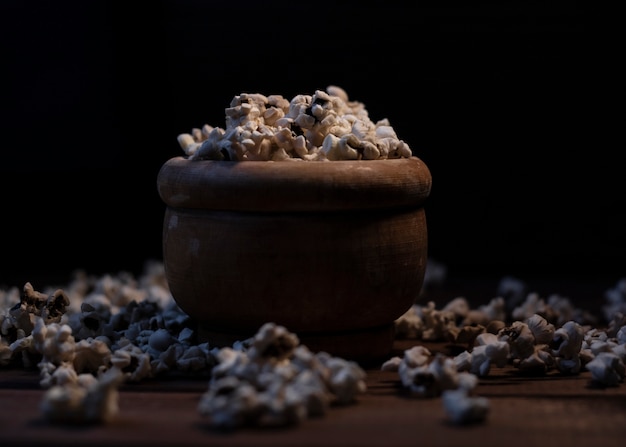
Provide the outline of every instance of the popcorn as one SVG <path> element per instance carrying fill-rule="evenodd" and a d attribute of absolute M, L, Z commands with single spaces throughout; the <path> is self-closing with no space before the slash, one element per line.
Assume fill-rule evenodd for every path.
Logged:
<path fill-rule="evenodd" d="M 362 103 L 349 100 L 345 91 L 337 86 L 328 86 L 326 91 L 316 90 L 313 95 L 298 94 L 289 101 L 281 96 L 243 93 L 234 96 L 229 106 L 225 110 L 225 129 L 208 125 L 178 135 L 177 140 L 184 153 L 191 160 L 275 161 L 314 160 L 322 161 L 337 160 L 373 160 L 393 158 L 407 158 L 413 156 L 409 145 L 399 138 L 386 118 L 373 123 Z"/>
<path fill-rule="evenodd" d="M 555 330 L 554 325 L 548 322 L 545 318 L 538 314 L 535 314 L 526 319 L 526 323 L 531 331 L 533 335 L 535 340 L 535 344 L 548 344 L 552 342 Z"/>
<path fill-rule="evenodd" d="M 36 291 L 29 282 L 22 290 L 0 291 L 0 297 L 7 310 L 0 309 L 0 367 L 21 361 L 27 367 L 35 365 L 39 368 L 41 386 L 47 390 L 39 408 L 49 421 L 77 424 L 107 422 L 117 415 L 117 387 L 125 381 L 137 381 L 174 371 L 211 375 L 208 388 L 198 404 L 198 410 L 214 428 L 233 429 L 247 425 L 264 426 L 292 426 L 309 417 L 324 415 L 332 405 L 349 405 L 366 391 L 365 372 L 355 363 L 322 352 L 314 353 L 300 343 L 297 335 L 274 323 L 264 324 L 253 338 L 233 343 L 232 347 L 210 348 L 208 343 L 194 344 L 195 336 L 189 317 L 178 308 L 168 290 L 161 264 L 154 263 L 147 274 L 137 281 L 127 274 L 94 278 L 79 274 L 66 290 Z M 491 369 L 513 364 L 527 373 L 543 374 L 555 369 L 561 374 L 588 373 L 594 386 L 620 386 L 626 374 L 626 317 L 619 310 L 608 316 L 605 330 L 588 327 L 589 316 L 573 307 L 569 301 L 553 294 L 545 303 L 537 294 L 528 294 L 525 302 L 517 296 L 517 306 L 505 306 L 503 297 L 521 293 L 521 286 L 509 279 L 509 290 L 477 309 L 470 309 L 464 297 L 455 298 L 439 310 L 432 301 L 425 306 L 415 305 L 396 321 L 397 337 L 462 344 L 468 349 L 452 358 L 417 345 L 383 363 L 380 370 L 397 372 L 400 382 L 414 397 L 441 397 L 445 412 L 453 424 L 484 422 L 489 412 L 489 401 L 475 394 L 480 379 L 489 375 Z M 623 295 L 618 287 L 606 296 L 612 307 L 619 309 Z M 193 132 L 196 137 L 214 132 L 206 126 Z M 321 105 L 315 113 L 323 117 L 326 109 Z M 513 315 L 524 316 L 523 320 L 512 321 Z M 307 103 L 302 97 L 296 108 Z M 246 107 L 249 116 L 257 112 Z"/>
<path fill-rule="evenodd" d="M 459 425 L 483 422 L 486 418 L 490 408 L 488 398 L 477 396 L 470 396 L 467 391 L 460 389 L 454 389 L 452 390 L 447 390 L 442 393 L 442 401 L 447 415 L 452 422 Z"/>
<path fill-rule="evenodd" d="M 98 380 L 79 382 L 71 382 L 66 385 L 55 385 L 47 390 L 40 404 L 41 412 L 50 422 L 79 424 L 108 422 L 115 418 L 119 409 L 118 404 L 119 394 L 117 387 L 123 380 L 124 376 L 120 370 L 113 368 L 104 373 Z"/>
<path fill-rule="evenodd" d="M 228 347 L 220 349 L 216 356 L 218 363 L 212 370 L 209 386 L 198 405 L 198 412 L 207 418 L 212 427 L 222 430 L 230 430 L 244 425 L 259 426 L 279 426 L 294 425 L 311 416 L 322 416 L 331 404 L 346 405 L 351 403 L 366 390 L 365 373 L 356 363 L 332 356 L 324 352 L 313 354 L 306 346 L 300 345 L 298 337 L 282 326 L 266 322 L 250 341 L 248 350 L 244 352 Z"/>
<path fill-rule="evenodd" d="M 626 374 L 626 368 L 619 356 L 611 352 L 600 352 L 593 360 L 586 364 L 586 369 L 590 371 L 592 375 L 592 382 L 605 386 L 613 387 L 618 385 L 623 382 Z"/>
<path fill-rule="evenodd" d="M 575 374 L 579 372 L 582 364 L 580 354 L 582 348 L 584 337 L 584 331 L 582 326 L 578 323 L 574 321 L 568 321 L 562 326 L 554 331 L 552 343 L 553 348 L 552 352 L 557 362 L 557 368 L 563 373 Z"/>
<path fill-rule="evenodd" d="M 605 292 L 605 303 L 602 309 L 605 319 L 609 321 L 613 319 L 616 314 L 626 315 L 626 278 L 622 278 L 615 284 L 616 285 Z"/>
<path fill-rule="evenodd" d="M 496 335 L 484 333 L 476 339 L 475 344 L 471 351 L 465 351 L 454 358 L 458 371 L 467 371 L 479 377 L 487 377 L 493 363 L 499 367 L 504 367 L 510 354 L 509 345 L 506 341 L 499 341 Z"/>
<path fill-rule="evenodd" d="M 553 294 L 546 303 L 536 292 L 528 294 L 525 301 L 521 295 L 525 290 L 525 285 L 511 277 L 505 277 L 497 288 L 502 295 L 491 300 L 490 304 L 478 310 L 469 309 L 463 297 L 456 297 L 439 310 L 431 300 L 425 307 L 415 304 L 395 322 L 396 336 L 431 341 L 446 341 L 458 344 L 469 344 L 468 349 L 453 357 L 446 357 L 438 352 L 434 357 L 426 347 L 418 345 L 404 351 L 404 357 L 395 356 L 382 363 L 381 370 L 398 372 L 400 382 L 414 397 L 441 397 L 445 412 L 453 424 L 483 423 L 489 411 L 488 399 L 473 394 L 479 379 L 488 375 L 492 366 L 502 368 L 511 363 L 526 373 L 543 374 L 556 368 L 560 374 L 578 374 L 584 369 L 591 373 L 591 383 L 597 386 L 617 386 L 623 382 L 626 374 L 626 317 L 619 310 L 607 317 L 608 327 L 606 331 L 583 326 L 582 322 L 593 321 L 593 317 L 573 307 L 571 301 Z M 622 288 L 611 289 L 606 297 L 613 309 L 620 309 L 626 280 L 618 283 Z M 516 304 L 505 303 L 505 296 Z M 518 320 L 507 323 L 516 317 L 522 317 L 523 321 Z"/>

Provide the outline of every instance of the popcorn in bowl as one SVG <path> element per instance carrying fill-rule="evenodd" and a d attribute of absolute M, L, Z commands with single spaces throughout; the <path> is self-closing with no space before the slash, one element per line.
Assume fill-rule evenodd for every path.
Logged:
<path fill-rule="evenodd" d="M 233 97 L 229 107 L 225 109 L 226 117 L 226 129 L 205 124 L 202 128 L 194 128 L 191 132 L 178 135 L 178 142 L 190 160 L 273 161 L 291 160 L 300 161 L 370 160 L 411 157 L 412 152 L 408 144 L 399 138 L 387 119 L 372 121 L 363 103 L 350 100 L 344 90 L 336 86 L 330 86 L 325 91 L 317 89 L 313 95 L 301 94 L 294 96 L 290 101 L 280 95 L 270 95 L 242 93 Z"/>

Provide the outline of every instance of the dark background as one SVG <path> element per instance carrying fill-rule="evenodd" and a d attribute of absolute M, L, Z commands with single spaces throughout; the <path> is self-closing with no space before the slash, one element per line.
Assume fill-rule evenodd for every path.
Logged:
<path fill-rule="evenodd" d="M 373 121 L 387 117 L 397 133 L 430 168 L 434 182 L 427 206 L 430 257 L 446 265 L 449 275 L 619 278 L 626 274 L 626 202 L 624 198 L 623 125 L 624 84 L 623 49 L 614 11 L 568 2 L 402 2 L 150 1 L 0 1 L 0 36 L 2 71 L 0 185 L 0 284 L 22 286 L 26 280 L 38 287 L 45 281 L 65 282 L 77 267 L 92 273 L 140 272 L 147 259 L 160 259 L 163 206 L 156 189 L 157 170 L 168 159 L 182 154 L 175 137 L 205 124 L 224 127 L 224 110 L 234 95 L 244 92 L 282 95 L 289 98 L 334 84 L 344 88 L 352 99 L 364 102 Z"/>

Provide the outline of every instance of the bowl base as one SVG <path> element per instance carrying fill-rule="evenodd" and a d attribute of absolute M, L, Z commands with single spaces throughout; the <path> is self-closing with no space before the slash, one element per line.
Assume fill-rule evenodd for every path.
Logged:
<path fill-rule="evenodd" d="M 314 353 L 324 351 L 334 356 L 357 362 L 362 366 L 379 366 L 391 357 L 393 350 L 393 345 L 395 334 L 395 324 L 391 324 L 360 330 L 329 332 L 301 333 L 293 332 L 298 336 L 301 345 L 305 345 Z M 200 324 L 197 328 L 197 338 L 200 343 L 208 342 L 210 347 L 230 347 L 237 341 L 244 341 L 255 334 L 239 334 L 214 331 Z"/>

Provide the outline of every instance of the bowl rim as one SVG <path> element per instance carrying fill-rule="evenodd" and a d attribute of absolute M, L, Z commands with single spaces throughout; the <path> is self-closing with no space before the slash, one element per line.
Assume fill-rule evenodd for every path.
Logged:
<path fill-rule="evenodd" d="M 425 163 L 417 157 L 377 160 L 305 161 L 234 161 L 190 160 L 184 156 L 178 156 L 165 161 L 157 176 L 157 189 L 162 200 L 168 207 L 217 210 L 272 212 L 361 210 L 406 207 L 421 207 L 430 194 L 432 183 L 431 172 Z"/>

